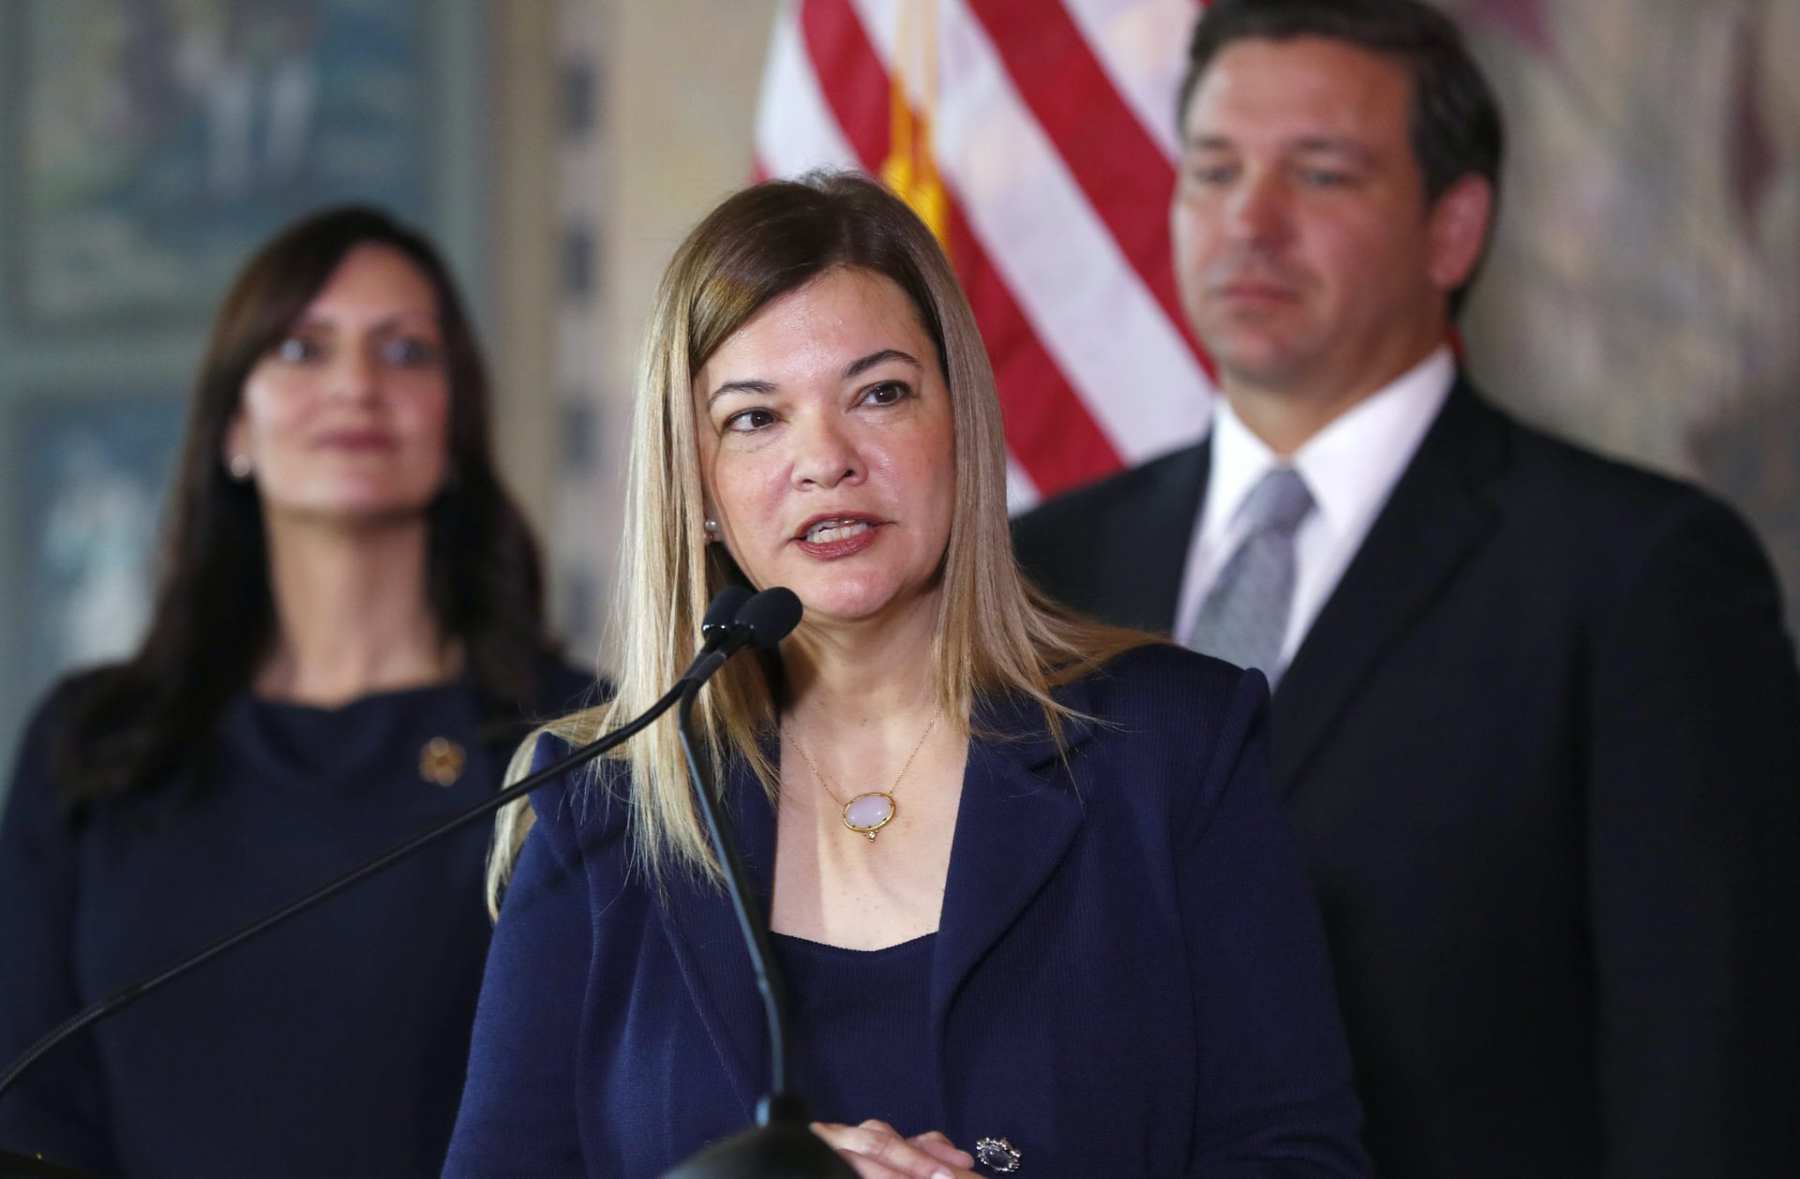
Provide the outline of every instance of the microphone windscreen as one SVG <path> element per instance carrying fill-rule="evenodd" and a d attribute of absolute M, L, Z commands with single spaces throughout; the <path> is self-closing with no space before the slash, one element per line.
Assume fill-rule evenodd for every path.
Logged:
<path fill-rule="evenodd" d="M 796 627 L 802 616 L 802 605 L 797 596 L 785 587 L 771 587 L 755 594 L 746 602 L 738 613 L 736 621 L 738 626 L 748 631 L 754 644 L 762 650 L 773 650 Z"/>
<path fill-rule="evenodd" d="M 711 601 L 701 622 L 701 633 L 705 642 L 712 643 L 724 640 L 730 633 L 731 627 L 745 604 L 753 596 L 751 590 L 744 586 L 736 584 L 729 584 L 720 590 Z"/>

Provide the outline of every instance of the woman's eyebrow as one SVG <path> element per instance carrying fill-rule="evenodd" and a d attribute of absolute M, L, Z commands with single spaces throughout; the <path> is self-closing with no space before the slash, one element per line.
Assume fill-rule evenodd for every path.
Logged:
<path fill-rule="evenodd" d="M 775 385 L 767 380 L 757 379 L 744 379 L 722 383 L 707 396 L 708 405 L 721 396 L 730 393 L 744 393 L 762 395 L 772 394 L 775 390 Z"/>
<path fill-rule="evenodd" d="M 916 358 L 902 350 L 889 348 L 876 351 L 849 363 L 843 371 L 842 379 L 849 380 L 874 367 L 890 361 L 897 361 L 909 364 L 916 368 L 922 367 Z M 748 378 L 724 382 L 711 391 L 707 398 L 708 405 L 721 396 L 731 393 L 766 395 L 774 393 L 776 386 L 770 381 L 754 378 Z"/>
<path fill-rule="evenodd" d="M 424 308 L 403 308 L 383 314 L 369 323 L 369 327 L 375 331 L 389 330 L 411 323 L 425 324 L 437 328 L 442 328 L 442 317 L 438 312 Z M 343 317 L 328 311 L 308 311 L 295 321 L 291 330 L 309 330 L 334 331 L 338 329 Z"/>
<path fill-rule="evenodd" d="M 848 380 L 882 363 L 892 360 L 897 360 L 910 364 L 916 368 L 921 367 L 917 359 L 901 350 L 888 348 L 877 351 L 854 361 L 847 365 L 843 372 L 843 378 Z"/>

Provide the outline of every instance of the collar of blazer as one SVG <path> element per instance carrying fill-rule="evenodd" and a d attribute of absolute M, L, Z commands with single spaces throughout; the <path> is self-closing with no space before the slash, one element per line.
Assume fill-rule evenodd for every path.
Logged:
<path fill-rule="evenodd" d="M 930 981 L 931 1043 L 935 1065 L 941 1065 L 947 1014 L 964 980 L 1060 863 L 1082 823 L 1082 804 L 1061 773 L 1058 752 L 1035 703 L 1011 696 L 977 704 Z M 672 881 L 666 902 L 658 908 L 684 980 L 749 1119 L 768 1084 L 768 1057 L 761 1004 L 728 898 L 721 892 Z M 772 888 L 775 829 L 773 809 L 746 766 L 732 767 L 724 796 L 752 888 L 766 907 Z M 1055 690 L 1057 698 L 1079 712 L 1087 712 L 1091 692 L 1084 679 Z M 1065 725 L 1065 740 L 1071 753 L 1091 737 L 1093 724 L 1074 720 Z"/>
<path fill-rule="evenodd" d="M 1272 776 L 1279 789 L 1289 796 L 1346 707 L 1401 637 L 1422 619 L 1453 584 L 1457 572 L 1495 529 L 1499 513 L 1487 489 L 1509 463 L 1509 421 L 1488 405 L 1466 380 L 1461 377 L 1302 643 L 1278 687 L 1271 710 Z"/>

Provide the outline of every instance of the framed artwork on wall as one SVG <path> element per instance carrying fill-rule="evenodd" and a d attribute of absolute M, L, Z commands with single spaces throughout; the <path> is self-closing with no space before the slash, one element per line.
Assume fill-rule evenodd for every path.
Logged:
<path fill-rule="evenodd" d="M 280 225 L 317 206 L 351 199 L 376 202 L 409 221 L 427 221 L 437 153 L 438 90 L 427 0 L 11 0 L 0 8 L 0 41 L 9 57 L 0 129 L 13 231 L 5 236 L 6 313 L 17 327 L 84 330 L 112 323 L 187 322 L 203 318 L 249 250 Z"/>
<path fill-rule="evenodd" d="M 48 396 L 23 399 L 13 407 L 10 432 L 16 452 L 8 466 L 12 483 L 3 496 L 18 514 L 11 530 L 17 546 L 17 568 L 29 571 L 15 611 L 15 650 L 25 655 L 25 668 L 43 670 L 77 668 L 120 658 L 134 649 L 148 620 L 164 506 L 176 461 L 185 407 L 181 398 L 148 396 L 115 398 Z"/>

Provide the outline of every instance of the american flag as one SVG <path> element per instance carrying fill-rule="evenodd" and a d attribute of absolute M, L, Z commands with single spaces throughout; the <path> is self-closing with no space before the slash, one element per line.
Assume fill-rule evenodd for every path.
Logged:
<path fill-rule="evenodd" d="M 938 233 L 963 283 L 992 357 L 1006 418 L 1011 502 L 1015 509 L 1192 441 L 1204 430 L 1214 390 L 1207 360 L 1182 320 L 1170 256 L 1168 213 L 1177 153 L 1174 104 L 1197 0 L 783 0 L 772 35 L 756 126 L 756 166 L 763 176 L 792 176 L 819 167 L 860 169 L 886 179 Z"/>

